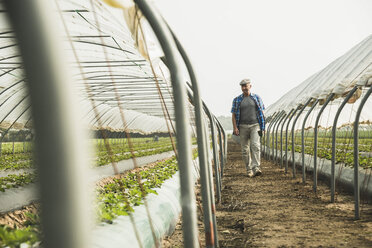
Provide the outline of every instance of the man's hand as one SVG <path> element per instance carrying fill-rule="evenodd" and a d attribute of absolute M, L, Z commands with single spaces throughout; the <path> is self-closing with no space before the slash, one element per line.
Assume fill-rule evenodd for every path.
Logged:
<path fill-rule="evenodd" d="M 259 129 L 258 134 L 261 138 L 263 134 L 263 132 L 264 131 L 260 130 Z"/>
<path fill-rule="evenodd" d="M 233 132 L 233 134 L 239 136 L 239 129 L 237 128 L 235 128 Z"/>

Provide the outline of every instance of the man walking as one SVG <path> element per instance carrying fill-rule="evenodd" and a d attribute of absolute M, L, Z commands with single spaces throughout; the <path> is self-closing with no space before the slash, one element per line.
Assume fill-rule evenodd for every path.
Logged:
<path fill-rule="evenodd" d="M 243 79 L 240 83 L 241 89 L 243 93 L 235 98 L 234 98 L 231 111 L 232 115 L 233 130 L 233 134 L 240 136 L 241 147 L 243 160 L 245 164 L 248 173 L 248 177 L 260 176 L 262 173 L 260 167 L 260 137 L 265 129 L 265 120 L 263 112 L 265 108 L 261 98 L 257 95 L 250 92 L 252 87 L 250 79 Z"/>

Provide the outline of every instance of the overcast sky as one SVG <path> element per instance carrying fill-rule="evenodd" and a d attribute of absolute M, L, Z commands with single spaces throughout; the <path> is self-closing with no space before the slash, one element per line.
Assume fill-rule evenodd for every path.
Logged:
<path fill-rule="evenodd" d="M 158 8 L 170 25 L 187 51 L 197 73 L 201 90 L 202 97 L 215 115 L 221 115 L 230 116 L 230 111 L 233 98 L 241 93 L 239 82 L 244 78 L 250 78 L 252 82 L 252 92 L 259 94 L 267 107 L 272 104 L 288 91 L 306 79 L 326 66 L 372 33 L 372 0 L 232 0 L 228 1 L 214 0 L 156 0 Z"/>

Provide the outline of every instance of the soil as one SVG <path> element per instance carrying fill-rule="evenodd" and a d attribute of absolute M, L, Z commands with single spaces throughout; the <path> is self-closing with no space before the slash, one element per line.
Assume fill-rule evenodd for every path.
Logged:
<path fill-rule="evenodd" d="M 216 205 L 219 246 L 224 247 L 372 247 L 372 207 L 365 202 L 361 201 L 361 220 L 354 220 L 354 204 L 352 195 L 342 192 L 337 193 L 335 203 L 330 203 L 330 189 L 324 182 L 318 182 L 318 188 L 315 194 L 312 188 L 312 176 L 308 175 L 308 181 L 303 185 L 300 173 L 294 180 L 290 169 L 287 174 L 280 166 L 262 159 L 261 163 L 262 175 L 258 177 L 248 178 L 241 157 L 240 146 L 232 141 L 228 143 L 228 157 L 222 181 L 222 201 Z M 180 220 L 173 235 L 163 240 L 163 247 L 183 247 L 182 238 L 182 224 Z M 198 206 L 198 222 L 200 245 L 204 247 L 204 236 L 201 210 Z M 200 202 L 200 194 L 197 192 L 197 197 Z"/>
<path fill-rule="evenodd" d="M 36 215 L 38 214 L 39 210 L 38 210 L 40 207 L 38 203 L 33 203 L 27 206 L 23 206 L 22 208 L 8 213 L 0 214 L 0 225 L 3 225 L 11 227 L 17 226 L 15 227 L 19 228 L 23 228 L 27 226 L 27 221 L 28 223 L 29 218 L 26 213 L 30 213 Z"/>

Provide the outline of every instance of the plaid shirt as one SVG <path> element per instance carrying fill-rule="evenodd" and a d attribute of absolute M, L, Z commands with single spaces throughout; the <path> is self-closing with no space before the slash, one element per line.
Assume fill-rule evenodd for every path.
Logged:
<path fill-rule="evenodd" d="M 262 100 L 258 95 L 251 93 L 250 96 L 254 101 L 256 104 L 258 108 L 257 114 L 257 118 L 259 123 L 260 128 L 263 132 L 265 129 L 265 118 L 263 112 L 263 111 L 265 108 Z M 236 124 L 239 129 L 240 115 L 240 106 L 242 101 L 244 97 L 244 94 L 242 94 L 235 98 L 234 98 L 232 106 L 231 113 L 235 113 L 236 120 Z"/>

